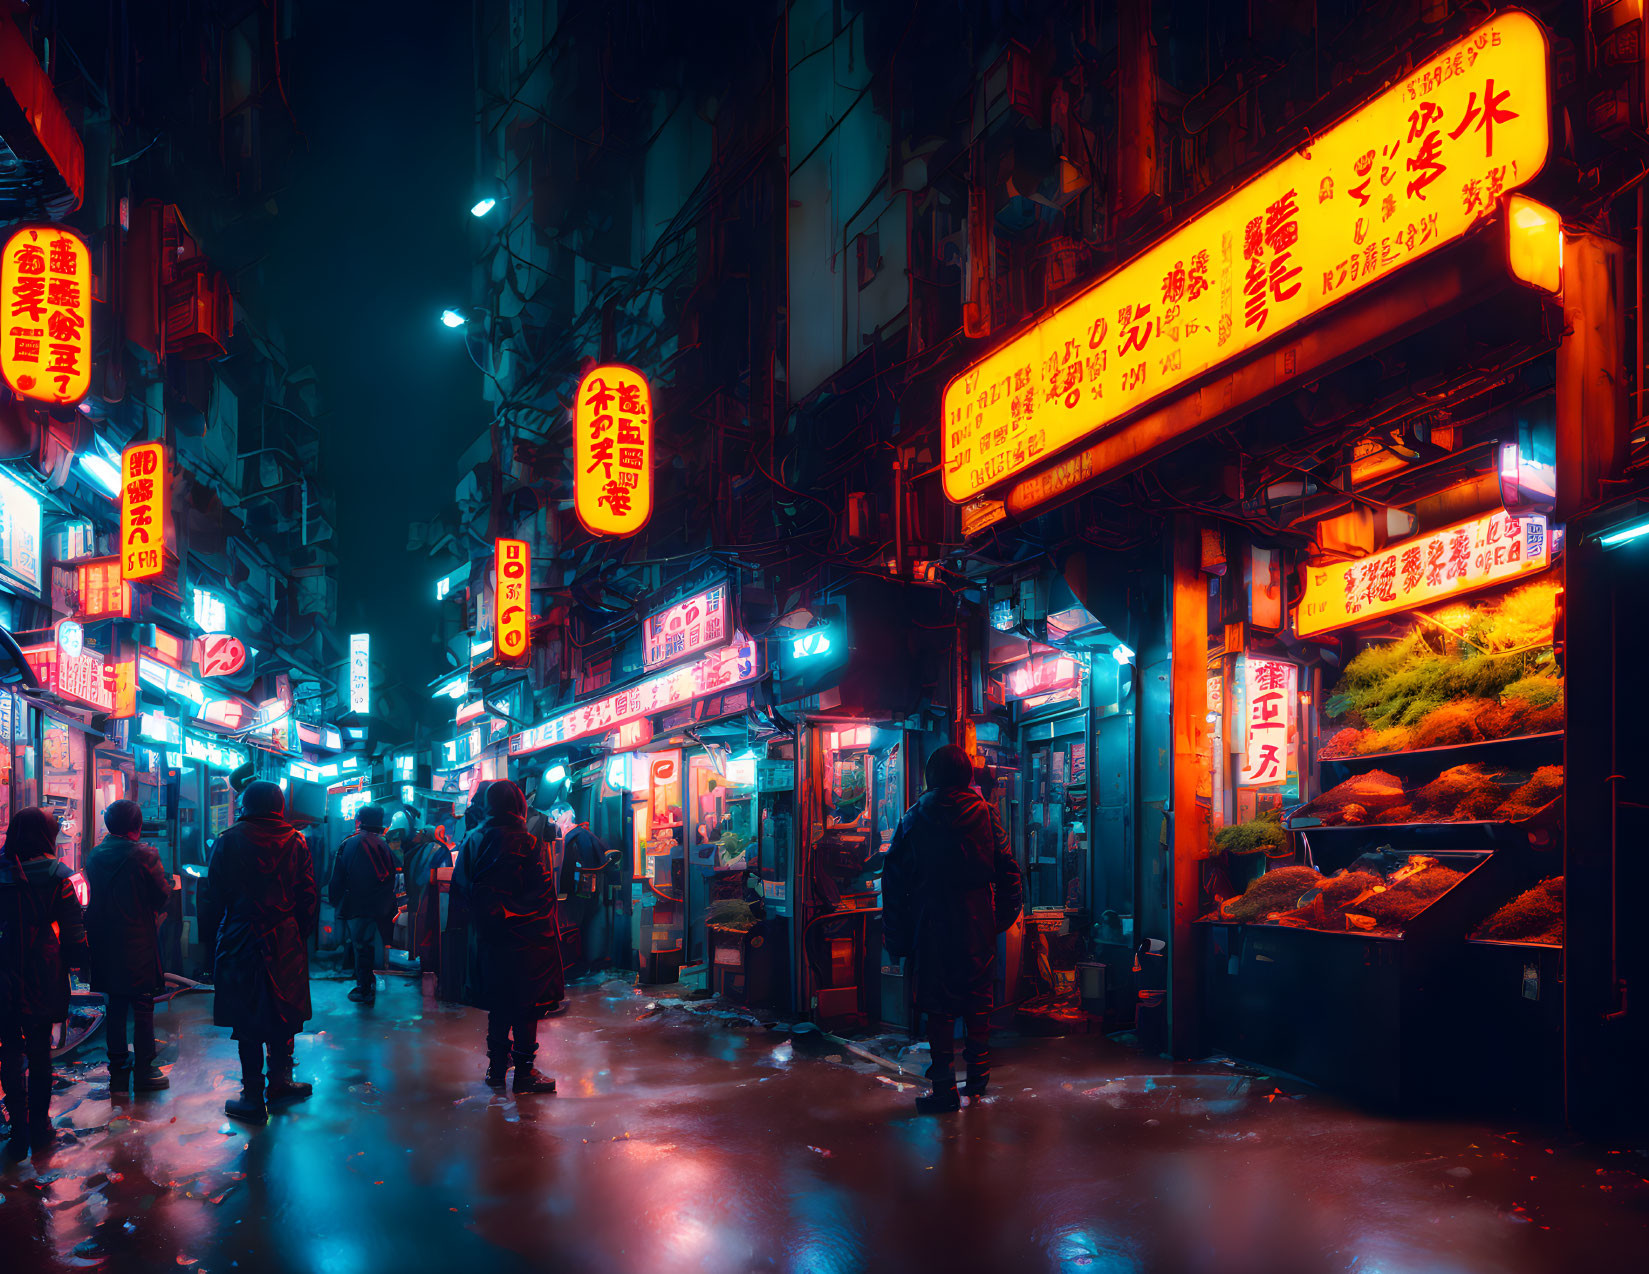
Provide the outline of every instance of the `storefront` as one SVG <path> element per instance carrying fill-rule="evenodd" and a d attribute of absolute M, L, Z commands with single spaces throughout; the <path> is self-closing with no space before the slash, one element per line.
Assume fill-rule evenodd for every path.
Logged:
<path fill-rule="evenodd" d="M 1599 496 L 1598 478 L 1623 456 L 1619 246 L 1569 226 L 1537 198 L 1552 136 L 1546 34 L 1529 15 L 1507 11 L 1415 61 L 1413 72 L 1336 121 L 956 377 L 945 391 L 945 491 L 961 508 L 964 531 L 1042 558 L 1084 557 L 1087 583 L 1108 572 L 1084 531 L 1142 503 L 1163 530 L 1111 555 L 1117 570 L 1144 568 L 1132 605 L 1139 728 L 1111 765 L 1052 699 L 1082 683 L 1068 644 L 1021 624 L 1018 645 L 990 639 L 984 661 L 1008 675 L 977 746 L 1017 753 L 1017 795 L 1004 795 L 1027 870 L 1028 919 L 1081 900 L 1107 872 L 1093 835 L 1102 801 L 1072 790 L 1080 741 L 1086 774 L 1130 772 L 1134 877 L 1131 986 L 1141 1041 L 1183 1056 L 1228 1051 L 1385 1106 L 1500 1104 L 1548 1114 L 1562 1105 L 1566 856 L 1563 799 L 1567 711 L 1562 612 L 1566 516 Z M 1486 1040 L 1499 1058 L 1493 1077 L 1459 1078 Z M 1103 911 L 1076 956 L 1105 965 Z M 1077 588 L 1092 616 L 1117 615 Z"/>

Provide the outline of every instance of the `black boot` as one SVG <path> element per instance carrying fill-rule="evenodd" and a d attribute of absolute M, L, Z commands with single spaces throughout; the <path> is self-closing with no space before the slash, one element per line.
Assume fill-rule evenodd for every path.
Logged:
<path fill-rule="evenodd" d="M 51 1123 L 49 1111 L 53 1077 L 49 1063 L 44 1066 L 30 1066 L 28 1084 L 30 1146 L 32 1153 L 38 1156 L 49 1151 L 56 1144 L 56 1133 Z"/>
<path fill-rule="evenodd" d="M 257 1125 L 266 1124 L 268 1116 L 265 1101 L 263 1063 L 264 1047 L 262 1043 L 242 1040 L 240 1049 L 243 1075 L 241 1095 L 226 1102 L 225 1109 L 229 1116 L 240 1121 Z"/>
<path fill-rule="evenodd" d="M 294 1041 L 288 1040 L 282 1045 L 270 1045 L 269 1080 L 267 1088 L 267 1099 L 269 1103 L 288 1102 L 309 1097 L 313 1092 L 313 1084 L 294 1080 Z"/>
<path fill-rule="evenodd" d="M 917 1097 L 914 1103 L 919 1114 L 940 1114 L 957 1112 L 960 1108 L 960 1095 L 953 1083 L 949 1088 L 937 1087 L 929 1094 Z"/>
<path fill-rule="evenodd" d="M 990 1073 L 988 1068 L 980 1068 L 970 1065 L 968 1068 L 966 1081 L 961 1091 L 964 1096 L 975 1099 L 983 1097 L 987 1091 Z"/>
<path fill-rule="evenodd" d="M 496 1089 L 506 1088 L 509 1065 L 507 1058 L 489 1057 L 489 1062 L 483 1081 L 490 1087 Z"/>
<path fill-rule="evenodd" d="M 533 1058 L 516 1055 L 514 1059 L 514 1093 L 519 1094 L 553 1094 L 556 1090 L 555 1080 L 539 1072 L 533 1064 Z"/>
<path fill-rule="evenodd" d="M 139 1092 L 163 1090 L 169 1088 L 169 1078 L 151 1061 L 137 1063 L 132 1072 L 134 1089 Z"/>
<path fill-rule="evenodd" d="M 347 998 L 352 1002 L 370 1005 L 375 1004 L 375 986 L 371 987 L 357 986 L 350 991 Z"/>

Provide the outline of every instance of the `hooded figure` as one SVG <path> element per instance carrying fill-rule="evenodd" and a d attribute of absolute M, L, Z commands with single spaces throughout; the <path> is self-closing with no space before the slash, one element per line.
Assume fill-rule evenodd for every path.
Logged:
<path fill-rule="evenodd" d="M 383 835 L 384 811 L 380 805 L 366 804 L 357 815 L 357 832 L 344 841 L 334 862 L 327 895 L 344 925 L 354 955 L 356 986 L 348 996 L 352 1002 L 373 1004 L 376 991 L 375 960 L 377 940 L 387 942 L 396 907 L 396 861 Z"/>
<path fill-rule="evenodd" d="M 464 989 L 464 1002 L 488 1010 L 488 1085 L 502 1087 L 513 1056 L 515 1092 L 554 1092 L 554 1081 L 535 1070 L 537 1022 L 563 999 L 565 992 L 556 909 L 557 897 L 546 847 L 527 831 L 525 797 L 513 781 L 491 783 L 485 794 L 487 817 L 462 841 L 451 887 L 468 904 L 468 953 Z"/>
<path fill-rule="evenodd" d="M 103 814 L 107 835 L 88 856 L 85 869 L 89 898 L 85 916 L 90 952 L 90 985 L 107 996 L 105 1035 L 111 1082 L 132 1074 L 135 1088 L 144 1091 L 168 1087 L 167 1077 L 155 1066 L 154 999 L 165 986 L 158 930 L 165 915 L 172 887 L 155 850 L 141 842 L 143 819 L 141 807 L 132 800 L 112 802 Z M 133 1022 L 132 1054 L 127 1053 L 127 1018 Z"/>
<path fill-rule="evenodd" d="M 312 858 L 303 836 L 286 820 L 284 793 L 274 782 L 252 782 L 242 795 L 242 818 L 219 837 L 208 868 L 207 887 L 223 914 L 216 941 L 214 1022 L 231 1028 L 240 1048 L 243 1073 L 241 1098 L 225 1104 L 230 1115 L 260 1124 L 267 1119 L 263 1070 L 265 1047 L 269 1065 L 268 1101 L 286 1100 L 308 1095 L 312 1086 L 292 1080 L 294 1036 L 311 1015 L 307 941 L 316 919 L 317 897 Z"/>
<path fill-rule="evenodd" d="M 86 952 L 82 910 L 71 882 L 72 871 L 55 857 L 58 818 L 40 808 L 28 807 L 11 817 L 0 862 L 0 1079 L 11 1129 L 7 1152 L 15 1158 L 49 1149 L 54 1138 L 48 1114 L 51 1092 L 51 1036 L 53 1024 L 67 1018 L 70 998 L 69 967 L 85 967 Z"/>
<path fill-rule="evenodd" d="M 1022 902 L 1020 872 L 995 808 L 969 786 L 973 768 L 965 751 L 948 744 L 930 756 L 926 769 L 928 789 L 901 819 L 886 861 L 883 879 L 883 942 L 891 955 L 914 963 L 916 1008 L 928 1016 L 933 1093 L 917 1100 L 920 1111 L 957 1110 L 960 1103 L 952 1068 L 956 1017 L 967 1022 L 968 1095 L 983 1095 L 989 1076 L 988 1038 L 994 986 L 996 938 L 1018 916 Z"/>
<path fill-rule="evenodd" d="M 406 853 L 405 876 L 414 955 L 418 957 L 423 968 L 432 938 L 438 938 L 439 920 L 439 891 L 430 892 L 431 874 L 438 869 L 452 866 L 452 846 L 445 829 L 440 823 L 418 829 L 411 835 Z M 432 959 L 427 968 L 435 967 Z"/>

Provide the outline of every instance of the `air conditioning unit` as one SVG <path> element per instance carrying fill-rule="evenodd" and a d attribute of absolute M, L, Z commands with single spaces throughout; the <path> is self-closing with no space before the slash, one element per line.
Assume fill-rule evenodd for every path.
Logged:
<path fill-rule="evenodd" d="M 165 287 L 165 346 L 168 355 L 186 358 L 224 358 L 233 329 L 234 304 L 226 276 L 220 271 L 204 268 L 185 273 Z"/>

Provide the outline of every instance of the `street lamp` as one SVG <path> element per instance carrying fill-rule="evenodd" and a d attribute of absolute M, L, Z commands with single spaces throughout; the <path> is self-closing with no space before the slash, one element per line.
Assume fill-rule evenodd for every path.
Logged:
<path fill-rule="evenodd" d="M 442 323 L 451 330 L 464 326 L 468 321 L 467 315 L 457 310 L 448 307 L 442 313 L 440 317 Z"/>
<path fill-rule="evenodd" d="M 478 200 L 471 208 L 471 215 L 477 218 L 483 218 L 497 206 L 497 199 L 489 196 Z"/>

